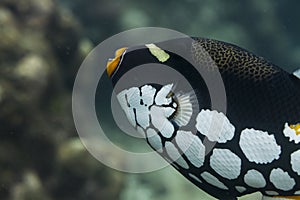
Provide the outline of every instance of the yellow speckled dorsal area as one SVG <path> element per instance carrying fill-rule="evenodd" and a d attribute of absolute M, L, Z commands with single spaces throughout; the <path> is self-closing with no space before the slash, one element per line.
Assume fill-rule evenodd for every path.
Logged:
<path fill-rule="evenodd" d="M 280 72 L 273 65 L 260 57 L 255 56 L 254 54 L 234 45 L 210 39 L 198 38 L 192 43 L 191 51 L 194 61 L 202 66 L 210 66 L 205 63 L 207 61 L 207 57 L 204 53 L 206 50 L 217 65 L 220 71 L 227 72 L 231 73 L 243 79 L 250 79 L 259 80 L 266 79 L 270 77 L 275 73 Z"/>
<path fill-rule="evenodd" d="M 291 129 L 295 130 L 296 134 L 296 135 L 300 135 L 300 123 L 299 123 L 295 125 L 290 125 L 290 127 Z"/>

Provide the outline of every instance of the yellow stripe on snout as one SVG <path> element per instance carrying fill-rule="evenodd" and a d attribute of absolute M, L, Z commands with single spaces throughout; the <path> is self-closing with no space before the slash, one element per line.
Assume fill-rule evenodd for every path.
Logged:
<path fill-rule="evenodd" d="M 106 67 L 107 73 L 110 78 L 112 75 L 116 70 L 120 62 L 121 57 L 123 53 L 124 53 L 127 48 L 124 47 L 119 49 L 115 51 L 115 57 L 111 60 L 108 61 Z"/>

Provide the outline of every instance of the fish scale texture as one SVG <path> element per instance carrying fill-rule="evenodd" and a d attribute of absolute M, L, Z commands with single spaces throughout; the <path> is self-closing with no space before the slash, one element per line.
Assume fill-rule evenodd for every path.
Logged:
<path fill-rule="evenodd" d="M 277 144 L 275 139 L 273 135 L 270 135 L 266 132 L 264 132 L 252 129 L 246 129 L 242 131 L 239 144 L 243 152 L 250 162 L 254 162 L 258 164 L 266 164 L 271 162 L 276 159 L 278 159 L 281 152 L 281 147 Z"/>

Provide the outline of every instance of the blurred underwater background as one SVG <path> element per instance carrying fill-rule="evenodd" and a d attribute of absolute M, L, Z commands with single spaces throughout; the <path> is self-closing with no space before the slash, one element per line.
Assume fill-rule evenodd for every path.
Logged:
<path fill-rule="evenodd" d="M 143 174 L 132 174 L 119 172 L 100 163 L 83 146 L 76 131 L 72 116 L 72 90 L 77 71 L 84 59 L 93 48 L 110 36 L 129 29 L 141 27 L 162 27 L 172 29 L 193 36 L 212 38 L 236 44 L 261 56 L 290 72 L 300 68 L 300 11 L 300 2 L 295 0 L 263 0 L 244 1 L 230 0 L 226 1 L 212 0 L 159 1 L 89 0 L 0 0 L 0 199 L 10 200 L 150 200 L 213 199 L 184 178 L 170 166 L 159 171 Z M 111 136 L 119 146 L 127 146 L 126 141 L 118 139 L 121 133 L 112 127 Z M 250 197 L 245 197 L 240 199 L 259 199 L 261 194 L 255 194 Z M 109 95 L 109 91 L 103 91 L 100 95 Z M 128 141 L 128 146 L 135 148 L 135 145 Z M 125 162 L 121 156 L 117 162 Z M 144 145 L 137 144 L 137 150 Z M 105 107 L 107 102 L 99 102 Z M 105 146 L 98 145 L 106 151 Z M 118 152 L 107 152 L 112 155 Z"/>

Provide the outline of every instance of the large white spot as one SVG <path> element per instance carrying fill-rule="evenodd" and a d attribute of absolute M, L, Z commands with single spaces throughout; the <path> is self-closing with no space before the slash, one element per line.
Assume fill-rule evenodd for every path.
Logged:
<path fill-rule="evenodd" d="M 235 130 L 235 128 L 230 122 L 224 114 L 216 111 L 205 110 L 201 110 L 196 119 L 197 123 L 196 122 L 196 127 L 199 132 L 207 137 L 210 141 L 215 142 L 224 143 L 233 138 Z"/>
<path fill-rule="evenodd" d="M 154 97 L 156 90 L 155 88 L 150 85 L 144 85 L 141 89 L 141 94 L 143 95 L 141 95 L 144 105 L 150 106 L 152 105 L 154 101 Z"/>
<path fill-rule="evenodd" d="M 240 174 L 241 168 L 241 160 L 238 156 L 227 149 L 215 149 L 214 148 L 213 153 L 210 158 L 210 166 L 221 176 L 230 180 L 237 178 Z"/>
<path fill-rule="evenodd" d="M 235 186 L 235 188 L 238 192 L 242 193 L 246 191 L 246 188 L 242 186 Z"/>
<path fill-rule="evenodd" d="M 171 116 L 175 111 L 175 109 L 171 107 L 162 107 L 163 113 L 164 111 L 164 116 L 167 118 Z"/>
<path fill-rule="evenodd" d="M 157 93 L 155 99 L 155 104 L 158 105 L 167 105 L 171 103 L 172 99 L 171 97 L 167 97 L 170 92 L 171 92 L 173 85 L 174 84 L 170 84 L 163 86 Z"/>
<path fill-rule="evenodd" d="M 141 96 L 138 98 L 134 98 L 134 103 L 132 103 L 129 101 L 130 106 L 135 109 L 136 115 L 136 120 L 139 125 L 145 129 L 149 126 L 150 122 L 149 111 L 149 107 L 153 104 L 155 92 L 156 92 L 156 89 L 151 86 L 147 85 L 146 85 L 141 88 Z"/>
<path fill-rule="evenodd" d="M 291 128 L 288 124 L 289 123 L 285 123 L 285 126 L 283 132 L 286 137 L 288 137 L 290 142 L 293 141 L 294 141 L 295 144 L 298 144 L 300 141 L 300 135 L 298 134 L 296 134 L 296 130 Z"/>
<path fill-rule="evenodd" d="M 119 102 L 121 107 L 125 113 L 126 116 L 131 125 L 135 127 L 136 125 L 135 115 L 133 109 L 134 108 L 129 107 L 129 105 L 127 99 L 127 94 L 129 90 L 135 90 L 135 88 L 132 88 L 128 90 L 124 90 L 117 95 L 118 102 Z M 136 89 L 138 89 L 137 87 Z"/>
<path fill-rule="evenodd" d="M 258 164 L 264 164 L 271 163 L 273 160 L 278 159 L 281 152 L 281 148 L 276 142 L 274 135 L 270 135 L 266 132 L 258 130 L 252 129 L 244 129 L 241 133 L 239 144 L 243 152 L 247 158 L 250 162 L 254 162 Z"/>
<path fill-rule="evenodd" d="M 295 171 L 299 176 L 300 174 L 300 150 L 298 150 L 294 152 L 291 154 L 291 164 L 293 171 Z"/>
<path fill-rule="evenodd" d="M 157 152 L 162 153 L 163 151 L 162 149 L 163 145 L 162 147 L 162 142 L 160 137 L 156 132 L 154 129 L 150 128 L 148 129 L 147 130 L 147 139 L 149 143 Z"/>
<path fill-rule="evenodd" d="M 143 106 L 137 106 L 136 108 L 135 106 L 136 119 L 137 123 L 142 127 L 145 129 L 150 125 L 149 109 L 147 107 Z"/>
<path fill-rule="evenodd" d="M 156 89 L 151 86 L 147 85 L 145 85 L 140 89 L 136 87 L 133 87 L 127 90 L 124 90 L 117 95 L 118 100 L 121 106 L 125 113 L 127 118 L 131 124 L 135 127 L 137 121 L 138 125 L 145 129 L 150 125 L 149 108 L 153 103 L 156 90 Z"/>
<path fill-rule="evenodd" d="M 254 169 L 252 169 L 248 171 L 247 172 L 244 177 L 244 180 L 246 184 L 254 188 L 262 188 L 266 186 L 266 182 L 265 179 L 262 174 L 258 171 Z"/>
<path fill-rule="evenodd" d="M 191 133 L 193 132 L 188 131 L 178 130 L 176 136 L 175 135 L 175 140 L 177 144 L 181 150 L 186 156 L 191 163 L 192 164 L 197 167 L 201 167 L 203 165 L 205 157 L 205 147 L 202 143 L 200 139 L 195 135 Z"/>
<path fill-rule="evenodd" d="M 190 173 L 187 174 L 193 179 L 200 183 L 202 183 L 202 182 L 199 178 L 194 175 Z"/>
<path fill-rule="evenodd" d="M 170 138 L 172 135 L 174 131 L 174 127 L 172 124 L 165 115 L 165 111 L 163 107 L 153 106 L 150 109 L 151 121 L 154 127 L 159 130 L 160 133 L 166 138 Z"/>
<path fill-rule="evenodd" d="M 187 163 L 181 156 L 179 152 L 176 148 L 172 143 L 167 141 L 165 144 L 165 148 L 167 152 L 167 153 L 171 159 L 173 163 L 174 162 L 175 162 L 183 168 L 186 169 L 190 168 L 189 167 Z"/>
<path fill-rule="evenodd" d="M 127 100 L 129 105 L 133 107 L 138 107 L 136 106 L 140 105 L 140 92 L 139 88 L 135 87 L 133 87 L 127 90 Z"/>
<path fill-rule="evenodd" d="M 202 178 L 208 183 L 219 188 L 224 190 L 228 190 L 228 187 L 223 183 L 220 181 L 219 180 L 219 179 L 207 172 L 203 172 L 201 175 Z"/>
<path fill-rule="evenodd" d="M 270 180 L 276 188 L 284 191 L 288 191 L 292 189 L 295 185 L 296 184 L 294 179 L 290 177 L 288 173 L 279 168 L 276 168 L 272 170 L 270 174 Z"/>

